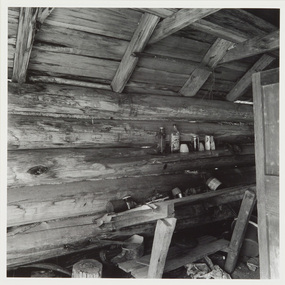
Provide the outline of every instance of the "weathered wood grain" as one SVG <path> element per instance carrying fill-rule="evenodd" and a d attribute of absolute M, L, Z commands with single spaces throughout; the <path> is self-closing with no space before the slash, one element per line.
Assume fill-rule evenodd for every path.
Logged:
<path fill-rule="evenodd" d="M 156 136 L 160 126 L 165 127 L 167 134 L 166 140 L 168 141 L 174 122 L 181 131 L 181 140 L 187 142 L 193 140 L 193 134 L 199 135 L 202 142 L 205 135 L 213 135 L 218 142 L 249 142 L 253 137 L 253 126 L 241 124 L 200 123 L 196 122 L 170 120 L 166 121 L 159 121 L 155 120 L 151 121 L 141 120 L 104 120 L 88 118 L 84 119 L 68 118 L 64 117 L 38 116 L 36 114 L 31 116 L 25 115 L 9 115 L 8 122 L 8 149 L 30 149 L 84 147 L 107 147 L 114 146 L 118 147 L 129 146 L 155 146 L 157 141 Z"/>
<path fill-rule="evenodd" d="M 21 8 L 20 11 L 19 22 L 17 36 L 17 40 L 14 61 L 12 81 L 22 83 L 26 81 L 26 75 L 31 53 L 32 48 L 35 34 L 36 30 L 36 21 L 39 9 L 37 8 L 32 8 L 26 7 L 28 8 Z"/>
<path fill-rule="evenodd" d="M 277 30 L 277 27 L 262 19 L 242 9 L 223 9 L 213 14 L 208 16 L 205 20 L 225 28 L 226 29 L 233 31 L 233 33 L 239 33 L 249 39 L 258 35 L 264 35 Z"/>
<path fill-rule="evenodd" d="M 229 50 L 220 62 L 221 63 L 233 61 L 252 56 L 271 51 L 272 50 L 279 48 L 279 30 L 278 30 L 264 36 L 258 36 L 236 45 L 233 49 Z"/>
<path fill-rule="evenodd" d="M 243 95 L 246 90 L 252 83 L 252 75 L 257 72 L 261 71 L 271 64 L 275 59 L 274 57 L 265 54 L 260 57 L 260 58 L 246 73 L 236 84 L 232 90 L 227 94 L 226 98 L 228 101 L 232 101 L 236 100 Z"/>
<path fill-rule="evenodd" d="M 171 16 L 178 11 L 180 10 L 176 8 L 135 8 L 135 10 L 136 10 L 149 13 L 155 15 L 156 15 L 162 18 L 170 17 Z"/>
<path fill-rule="evenodd" d="M 254 156 L 253 146 L 244 146 L 240 155 L 236 156 L 229 150 L 225 149 L 201 152 L 194 152 L 187 154 L 180 154 L 160 156 L 155 154 L 155 149 L 130 149 L 126 148 L 118 149 L 67 149 L 16 151 L 9 151 L 8 156 L 8 187 L 30 186 L 45 184 L 55 184 L 87 180 L 94 180 L 110 178 L 130 177 L 152 175 L 160 175 L 170 173 L 182 172 L 188 170 L 192 171 L 217 167 L 224 167 L 230 165 L 254 164 Z"/>
<path fill-rule="evenodd" d="M 233 44 L 232 42 L 222 39 L 218 38 L 215 42 L 210 48 L 203 58 L 201 65 L 207 66 L 211 68 L 215 68 L 220 61 L 225 55 L 227 51 Z M 207 80 L 211 73 L 204 70 L 200 68 L 196 68 L 191 74 L 190 77 L 179 91 L 182 94 L 186 96 L 195 96 L 199 90 Z"/>
<path fill-rule="evenodd" d="M 68 53 L 101 58 L 117 60 L 117 61 L 121 60 L 122 56 L 123 56 L 128 44 L 128 41 L 109 37 L 103 35 L 91 34 L 83 31 L 79 31 L 68 29 L 62 27 L 52 26 L 45 23 L 41 26 L 40 31 L 36 34 L 35 39 L 34 45 L 32 53 L 32 57 L 38 53 L 42 51 L 52 51 L 60 53 Z"/>
<path fill-rule="evenodd" d="M 7 210 L 8 226 L 22 225 L 35 222 L 46 221 L 53 219 L 68 217 L 105 212 L 105 208 L 108 201 L 114 199 L 120 199 L 127 195 L 131 195 L 135 201 L 141 202 L 150 197 L 156 192 L 168 194 L 174 187 L 182 187 L 179 189 L 184 189 L 191 186 L 195 187 L 201 184 L 201 178 L 196 175 L 186 174 L 181 174 L 177 175 L 167 175 L 143 177 L 134 177 L 117 179 L 113 179 L 67 183 L 55 185 L 48 185 L 14 188 L 8 190 Z"/>
<path fill-rule="evenodd" d="M 87 77 L 93 76 L 91 77 L 107 80 L 111 80 L 116 72 L 117 67 L 119 63 L 117 61 L 105 59 L 86 56 L 68 53 L 59 53 L 55 51 L 43 50 L 45 51 L 38 52 L 34 50 L 29 63 L 29 70 L 34 71 L 39 71 L 44 72 L 48 74 L 52 72 L 57 73 L 63 76 L 69 77 L 71 75 Z"/>
<path fill-rule="evenodd" d="M 144 48 L 148 42 L 156 26 L 159 21 L 159 17 L 146 13 L 145 13 L 140 20 L 140 22 L 130 42 L 122 59 L 114 77 L 111 84 L 113 91 L 121 93 L 134 70 L 137 64 L 138 58 L 133 56 L 133 52 L 143 52 Z"/>
<path fill-rule="evenodd" d="M 138 24 L 141 14 L 140 12 L 131 9 L 117 8 L 96 8 L 92 9 L 88 8 L 71 8 L 59 8 L 61 7 L 55 9 L 48 19 L 45 22 L 50 25 L 69 29 L 78 31 L 82 31 L 94 34 L 102 35 L 110 37 L 122 39 L 126 40 L 130 40 Z"/>
<path fill-rule="evenodd" d="M 154 120 L 158 119 L 163 120 L 175 119 L 177 121 L 183 119 L 199 121 L 243 121 L 251 122 L 253 117 L 252 106 L 238 105 L 233 103 L 215 100 L 206 100 L 178 97 L 147 95 L 121 94 L 119 97 L 118 94 L 111 91 L 52 84 L 28 84 L 20 85 L 8 83 L 8 90 L 9 101 L 8 108 L 10 113 L 35 114 L 63 117 L 78 117 L 92 119 L 92 118 L 109 119 L 148 120 Z"/>
<path fill-rule="evenodd" d="M 141 225 L 125 228 L 121 230 L 106 232 L 99 230 L 92 221 L 97 215 L 91 215 L 51 221 L 39 223 L 24 232 L 20 232 L 8 235 L 7 250 L 7 266 L 11 268 L 21 264 L 28 263 L 38 260 L 42 260 L 50 257 L 62 255 L 90 248 L 102 247 L 105 243 L 99 239 L 115 239 L 119 237 L 129 236 L 135 234 L 144 234 L 144 236 L 151 236 L 154 232 L 155 223 L 148 223 Z M 216 211 L 214 216 L 209 215 L 202 205 L 193 205 L 185 207 L 177 207 L 176 212 L 178 219 L 176 228 L 179 230 L 186 228 L 192 228 L 196 226 L 211 223 L 233 217 L 233 212 L 226 207 Z M 65 245 L 75 243 L 75 248 L 64 246 Z M 241 198 L 238 196 L 232 196 L 235 202 Z M 244 192 L 246 188 L 241 188 L 240 194 Z"/>
<path fill-rule="evenodd" d="M 195 8 L 191 9 L 180 9 L 180 10 L 169 17 L 160 22 L 157 27 L 149 41 L 149 44 L 153 44 L 170 35 L 174 33 L 196 21 L 211 14 L 216 12 L 221 9 L 216 9 Z"/>

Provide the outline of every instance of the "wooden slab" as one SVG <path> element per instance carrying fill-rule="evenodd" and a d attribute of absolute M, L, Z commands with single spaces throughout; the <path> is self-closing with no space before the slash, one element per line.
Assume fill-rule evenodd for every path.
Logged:
<path fill-rule="evenodd" d="M 157 28 L 154 32 L 148 44 L 152 44 L 159 41 L 164 38 L 174 33 L 196 21 L 211 14 L 216 12 L 221 9 L 215 9 L 195 8 L 193 9 L 181 9 L 177 12 L 175 13 L 171 16 L 165 19 L 160 23 L 158 24 Z"/>
<path fill-rule="evenodd" d="M 145 13 L 142 17 L 138 26 L 120 63 L 120 64 L 112 81 L 111 84 L 113 91 L 121 93 L 135 68 L 138 58 L 132 55 L 133 52 L 142 52 L 152 34 L 159 20 L 159 17 L 149 14 Z"/>
<path fill-rule="evenodd" d="M 169 250 L 164 269 L 164 272 L 168 272 L 172 270 L 176 269 L 188 263 L 194 262 L 208 255 L 227 248 L 229 243 L 228 241 L 221 239 L 220 240 L 214 241 L 204 244 L 198 246 L 186 252 L 184 248 L 184 251 L 177 247 L 171 247 Z M 130 261 L 123 263 L 118 264 L 119 268 L 127 272 L 129 272 L 136 278 L 147 278 L 148 268 L 149 266 L 150 254 L 139 259 Z"/>
<path fill-rule="evenodd" d="M 36 31 L 36 22 L 38 14 L 39 8 L 33 8 L 27 7 L 20 9 L 19 23 L 17 35 L 17 40 L 15 53 L 13 70 L 12 81 L 22 83 L 26 81 L 26 75 L 32 49 L 34 38 Z"/>
<path fill-rule="evenodd" d="M 229 50 L 220 62 L 220 64 L 224 63 L 225 62 L 233 61 L 252 56 L 256 55 L 277 49 L 279 48 L 279 30 L 278 30 L 264 36 L 258 36 L 248 40 L 247 41 L 240 44 L 237 44 L 233 49 Z"/>

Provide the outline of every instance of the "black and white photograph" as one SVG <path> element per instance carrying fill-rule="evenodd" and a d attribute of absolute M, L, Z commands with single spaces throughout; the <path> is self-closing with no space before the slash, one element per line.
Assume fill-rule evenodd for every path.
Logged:
<path fill-rule="evenodd" d="M 5 282 L 18 282 L 41 278 L 67 282 L 68 278 L 98 278 L 112 281 L 127 279 L 156 279 L 161 281 L 193 279 L 203 282 L 210 279 L 232 281 L 281 281 L 283 277 L 281 226 L 281 149 L 282 86 L 281 60 L 283 9 L 281 1 L 182 1 L 36 1 L 1 1 L 1 205 L 1 276 Z"/>

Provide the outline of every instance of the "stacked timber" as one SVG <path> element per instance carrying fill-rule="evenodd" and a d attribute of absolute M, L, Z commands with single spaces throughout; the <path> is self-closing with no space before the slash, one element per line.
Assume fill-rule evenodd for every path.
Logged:
<path fill-rule="evenodd" d="M 96 226 L 93 221 L 104 214 L 107 201 L 130 195 L 139 203 L 143 203 L 155 193 L 168 194 L 173 188 L 178 187 L 184 191 L 190 187 L 201 187 L 205 182 L 201 172 L 219 168 L 215 174 L 229 186 L 254 183 L 255 174 L 253 145 L 244 145 L 241 152 L 235 153 L 228 149 L 218 149 L 214 151 L 184 154 L 157 155 L 154 150 L 156 134 L 160 126 L 164 126 L 169 134 L 174 122 L 181 132 L 181 141 L 188 141 L 194 132 L 202 138 L 205 134 L 212 135 L 220 142 L 232 142 L 247 143 L 252 141 L 253 135 L 252 122 L 253 118 L 252 107 L 228 102 L 211 101 L 189 98 L 152 95 L 118 94 L 111 91 L 52 84 L 21 84 L 9 83 L 8 89 L 9 111 L 8 146 L 8 225 L 7 262 L 9 268 L 36 261 L 85 249 L 104 246 L 102 239 L 112 239 L 135 234 L 153 235 L 155 224 L 151 222 L 112 231 L 103 231 Z M 198 224 L 222 220 L 233 215 L 229 209 L 218 210 L 214 216 L 210 216 L 202 205 L 194 205 L 190 207 L 178 209 L 177 214 L 180 218 L 177 224 L 178 228 L 193 227 Z"/>

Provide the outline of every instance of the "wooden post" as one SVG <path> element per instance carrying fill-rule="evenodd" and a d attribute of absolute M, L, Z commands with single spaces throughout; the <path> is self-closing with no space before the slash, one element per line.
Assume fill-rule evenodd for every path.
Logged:
<path fill-rule="evenodd" d="M 169 247 L 176 223 L 176 218 L 169 218 L 163 219 L 157 221 L 152 249 L 148 273 L 148 278 L 161 278 L 163 273 L 165 263 Z"/>
<path fill-rule="evenodd" d="M 244 238 L 249 220 L 256 200 L 256 196 L 254 192 L 247 190 L 244 195 L 241 206 L 239 212 L 237 220 L 232 236 L 226 261 L 225 265 L 225 269 L 228 273 L 232 273 L 234 271 L 237 261 L 239 254 Z"/>
<path fill-rule="evenodd" d="M 101 278 L 102 274 L 102 264 L 96 260 L 92 259 L 85 259 L 78 262 L 73 265 L 72 274 L 72 278 Z"/>

